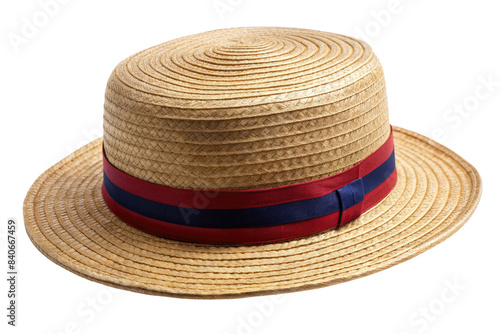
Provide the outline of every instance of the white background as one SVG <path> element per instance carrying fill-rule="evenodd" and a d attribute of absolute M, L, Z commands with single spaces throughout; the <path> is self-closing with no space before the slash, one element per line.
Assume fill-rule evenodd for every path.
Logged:
<path fill-rule="evenodd" d="M 499 173 L 500 75 L 500 9 L 497 2 L 490 0 L 458 1 L 406 0 L 335 1 L 205 0 L 194 1 L 65 0 L 45 23 L 38 0 L 2 1 L 0 8 L 1 35 L 0 42 L 1 177 L 0 198 L 1 215 L 0 250 L 1 268 L 6 268 L 6 222 L 9 217 L 17 218 L 19 266 L 18 327 L 6 326 L 7 285 L 5 278 L 0 285 L 1 326 L 11 333 L 300 333 L 499 333 L 500 263 Z M 387 83 L 391 123 L 428 135 L 441 132 L 437 138 L 477 167 L 484 181 L 483 197 L 475 214 L 461 230 L 443 243 L 413 259 L 377 274 L 332 287 L 283 295 L 278 299 L 260 297 L 232 300 L 187 300 L 143 295 L 106 287 L 79 277 L 47 260 L 30 242 L 23 227 L 22 205 L 26 191 L 39 174 L 80 146 L 101 135 L 103 96 L 107 79 L 115 65 L 130 54 L 174 38 L 217 28 L 260 25 L 302 27 L 362 37 L 371 44 L 383 64 Z M 22 36 L 26 20 L 41 25 L 31 36 Z M 14 36 L 25 38 L 19 46 L 11 42 Z M 449 290 L 449 285 L 458 285 L 455 291 Z M 483 82 L 489 80 L 495 83 L 490 87 Z"/>

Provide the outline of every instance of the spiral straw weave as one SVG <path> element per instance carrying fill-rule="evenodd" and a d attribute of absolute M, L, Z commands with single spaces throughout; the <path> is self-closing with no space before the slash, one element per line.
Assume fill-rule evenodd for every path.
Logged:
<path fill-rule="evenodd" d="M 390 131 L 382 69 L 371 49 L 364 43 L 348 37 L 315 31 L 283 28 L 239 28 L 210 32 L 178 39 L 141 52 L 120 63 L 110 77 L 106 93 L 104 120 L 104 147 L 111 163 L 125 172 L 148 181 L 173 187 L 196 189 L 247 189 L 295 183 L 331 175 L 347 168 L 371 153 L 385 141 Z M 176 241 L 144 233 L 124 223 L 109 210 L 102 197 L 102 140 L 98 139 L 73 153 L 43 173 L 30 188 L 24 203 L 24 213 L 27 232 L 34 245 L 53 262 L 85 278 L 115 287 L 150 294 L 194 298 L 232 298 L 304 290 L 343 282 L 374 273 L 409 259 L 440 243 L 458 230 L 472 214 L 478 203 L 481 191 L 481 180 L 475 168 L 451 150 L 417 133 L 393 126 L 398 180 L 392 192 L 379 204 L 342 228 L 282 242 L 247 246 L 220 246 Z"/>
<path fill-rule="evenodd" d="M 271 187 L 322 178 L 350 167 L 377 149 L 387 138 L 390 131 L 383 73 L 379 62 L 368 45 L 351 38 L 329 33 L 299 29 L 277 28 L 236 28 L 209 32 L 177 39 L 135 54 L 119 64 L 110 77 L 106 92 L 104 120 L 104 144 L 109 161 L 120 170 L 147 181 L 176 188 L 197 189 L 245 189 Z"/>

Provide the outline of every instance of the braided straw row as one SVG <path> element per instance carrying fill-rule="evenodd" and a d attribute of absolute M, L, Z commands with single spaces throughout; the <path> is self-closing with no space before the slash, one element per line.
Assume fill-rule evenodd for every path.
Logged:
<path fill-rule="evenodd" d="M 172 187 L 191 189 L 245 189 L 271 187 L 321 178 L 347 169 L 374 151 L 387 139 L 390 130 L 382 67 L 368 45 L 348 37 L 318 31 L 284 28 L 236 28 L 209 32 L 177 39 L 135 54 L 119 64 L 110 77 L 106 92 L 104 120 L 104 145 L 109 161 L 120 170 L 147 181 Z"/>

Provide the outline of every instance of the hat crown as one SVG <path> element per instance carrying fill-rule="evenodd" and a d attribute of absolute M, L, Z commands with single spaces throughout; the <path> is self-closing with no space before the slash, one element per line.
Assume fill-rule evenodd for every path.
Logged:
<path fill-rule="evenodd" d="M 390 133 L 384 77 L 381 65 L 367 43 L 341 35 L 303 29 L 262 27 L 225 29 L 179 38 L 137 53 L 118 64 L 108 80 L 104 109 L 104 146 L 109 162 L 123 172 L 150 182 L 175 188 L 194 189 L 251 189 L 273 187 L 313 180 L 335 174 L 347 169 L 372 153 L 386 141 Z"/>

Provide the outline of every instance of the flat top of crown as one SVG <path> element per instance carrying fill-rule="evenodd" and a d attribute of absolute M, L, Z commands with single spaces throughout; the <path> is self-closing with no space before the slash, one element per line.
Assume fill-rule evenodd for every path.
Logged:
<path fill-rule="evenodd" d="M 248 27 L 216 30 L 175 39 L 140 52 L 124 60 L 117 66 L 108 83 L 108 89 L 136 101 L 168 107 L 192 109 L 226 108 L 252 106 L 293 100 L 310 99 L 314 105 L 314 98 L 323 94 L 328 94 L 352 85 L 379 66 L 378 61 L 367 44 L 353 38 L 326 32 L 294 28 L 262 27 Z"/>

